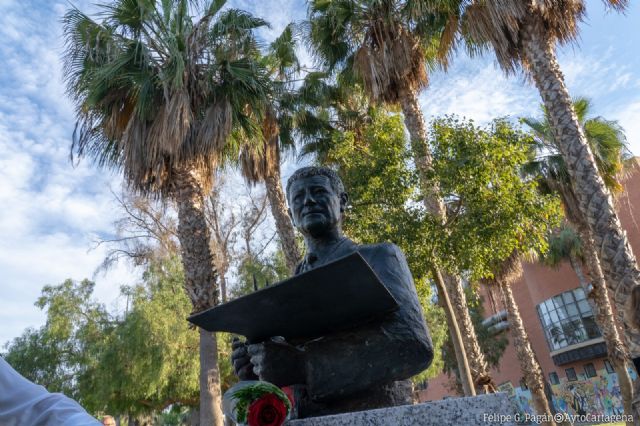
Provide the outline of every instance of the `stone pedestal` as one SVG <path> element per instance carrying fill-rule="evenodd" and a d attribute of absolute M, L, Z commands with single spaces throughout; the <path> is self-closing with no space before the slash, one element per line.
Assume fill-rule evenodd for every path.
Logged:
<path fill-rule="evenodd" d="M 515 414 L 506 394 L 502 393 L 492 394 L 461 398 L 452 398 L 419 404 L 393 407 L 328 416 L 310 418 L 286 422 L 287 426 L 406 426 L 431 425 L 442 426 L 448 425 L 463 426 L 496 425 L 511 426 L 515 425 Z"/>

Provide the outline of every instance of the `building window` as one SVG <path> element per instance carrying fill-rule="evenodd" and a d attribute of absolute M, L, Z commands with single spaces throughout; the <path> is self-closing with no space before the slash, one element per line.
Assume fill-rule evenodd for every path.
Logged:
<path fill-rule="evenodd" d="M 577 380 L 577 376 L 574 368 L 569 368 L 565 370 L 568 382 L 569 381 L 575 381 Z"/>
<path fill-rule="evenodd" d="M 558 375 L 556 372 L 551 372 L 550 374 L 549 372 L 549 377 L 550 383 L 554 385 L 558 385 L 560 383 Z"/>
<path fill-rule="evenodd" d="M 601 333 L 595 323 L 593 313 L 587 301 L 582 287 L 559 294 L 537 305 L 537 310 L 548 345 L 552 351 L 599 337 Z"/>
<path fill-rule="evenodd" d="M 597 375 L 596 370 L 593 364 L 591 363 L 589 363 L 584 365 L 584 369 L 586 377 L 589 378 L 596 377 Z"/>
<path fill-rule="evenodd" d="M 604 365 L 607 372 L 608 373 L 614 373 L 615 370 L 614 369 L 611 363 L 607 358 L 605 361 L 604 359 Z"/>

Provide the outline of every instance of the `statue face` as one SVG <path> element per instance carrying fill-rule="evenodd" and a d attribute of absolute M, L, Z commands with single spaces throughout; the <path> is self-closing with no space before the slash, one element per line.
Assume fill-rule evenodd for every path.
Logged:
<path fill-rule="evenodd" d="M 332 187 L 328 177 L 321 175 L 317 175 L 298 179 L 292 183 L 289 189 L 289 213 L 295 226 L 304 234 L 314 237 L 319 237 L 339 226 L 342 213 L 346 204 L 347 198 L 346 194 L 337 194 Z"/>

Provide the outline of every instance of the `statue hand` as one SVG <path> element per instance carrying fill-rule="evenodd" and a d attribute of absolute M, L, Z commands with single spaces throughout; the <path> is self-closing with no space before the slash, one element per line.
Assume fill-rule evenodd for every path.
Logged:
<path fill-rule="evenodd" d="M 250 356 L 250 361 L 253 366 L 253 371 L 260 379 L 274 384 L 278 386 L 286 386 L 294 384 L 301 384 L 305 382 L 306 373 L 305 360 L 305 351 L 287 343 L 282 337 L 275 337 L 270 340 L 259 344 L 249 345 L 247 349 Z"/>
<path fill-rule="evenodd" d="M 257 378 L 253 371 L 253 366 L 250 361 L 250 357 L 247 351 L 247 344 L 245 341 L 241 341 L 238 337 L 234 337 L 232 343 L 232 351 L 231 361 L 233 365 L 235 374 L 237 375 L 240 380 L 256 380 Z"/>

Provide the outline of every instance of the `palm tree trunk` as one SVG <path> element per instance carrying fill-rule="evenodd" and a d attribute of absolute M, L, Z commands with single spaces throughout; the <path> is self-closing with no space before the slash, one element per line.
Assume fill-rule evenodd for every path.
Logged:
<path fill-rule="evenodd" d="M 445 312 L 447 324 L 450 331 L 459 373 L 464 396 L 475 396 L 475 391 L 472 376 L 463 342 L 462 336 L 454 315 L 452 306 L 444 283 L 444 279 L 438 269 L 434 268 L 432 272 L 438 291 L 438 299 Z"/>
<path fill-rule="evenodd" d="M 617 310 L 623 312 L 625 303 L 633 287 L 640 284 L 640 273 L 634 256 L 613 205 L 612 198 L 598 172 L 594 158 L 575 112 L 555 55 L 555 44 L 538 20 L 533 18 L 524 25 L 522 42 L 527 64 L 545 105 L 553 132 L 563 158 L 567 166 L 575 193 L 578 197 L 580 209 L 587 221 L 595 246 L 599 248 L 598 254 L 607 284 L 611 290 Z M 626 333 L 626 337 L 630 340 L 630 333 Z"/>
<path fill-rule="evenodd" d="M 540 424 L 551 425 L 555 425 L 551 411 L 544 390 L 544 378 L 541 368 L 536 359 L 525 329 L 524 328 L 518 307 L 510 287 L 505 280 L 499 280 L 498 283 L 505 298 L 505 306 L 507 310 L 509 326 L 513 339 L 512 344 L 516 351 L 526 385 L 530 389 L 535 410 L 538 415 L 544 416 L 549 420 Z"/>
<path fill-rule="evenodd" d="M 462 314 L 457 315 L 458 322 L 463 338 L 465 351 L 469 360 L 473 380 L 477 392 L 492 393 L 496 392 L 496 386 L 488 371 L 488 365 L 479 344 L 474 326 L 469 313 L 466 297 L 460 278 L 454 275 L 445 274 L 444 279 L 454 312 Z"/>
<path fill-rule="evenodd" d="M 608 356 L 618 377 L 625 414 L 632 414 L 633 385 L 627 369 L 627 352 L 618 332 L 618 328 L 607 293 L 606 283 L 587 223 L 579 207 L 579 203 L 573 190 L 565 185 L 560 185 L 555 188 L 561 196 L 567 217 L 579 235 L 583 246 L 583 252 L 586 259 L 587 269 L 592 281 L 590 286 L 582 270 L 580 262 L 574 256 L 569 259 L 572 267 L 576 273 L 595 317 L 596 322 L 601 331 L 607 347 Z"/>
<path fill-rule="evenodd" d="M 607 349 L 608 357 L 618 377 L 625 414 L 632 415 L 633 385 L 627 369 L 627 355 L 623 344 L 618 333 L 612 309 L 608 298 L 605 281 L 599 263 L 593 243 L 586 230 L 581 230 L 580 235 L 584 245 L 584 251 L 589 267 L 592 288 L 590 289 L 579 263 L 575 257 L 570 257 L 570 263 L 578 276 L 592 310 L 595 316 L 595 320 L 602 333 Z"/>
<path fill-rule="evenodd" d="M 180 242 L 182 260 L 185 277 L 184 287 L 196 313 L 218 304 L 218 297 L 216 286 L 217 274 L 210 245 L 210 231 L 207 225 L 204 209 L 204 194 L 197 175 L 190 170 L 181 170 L 177 172 L 175 197 L 178 208 L 178 237 Z M 200 329 L 200 425 L 223 426 L 223 419 L 221 405 L 220 378 L 217 362 L 217 346 L 214 335 Z"/>
<path fill-rule="evenodd" d="M 430 214 L 444 222 L 446 218 L 446 213 L 442 199 L 438 196 L 438 188 L 428 179 L 428 173 L 432 166 L 432 158 L 427 145 L 427 134 L 426 125 L 418 101 L 416 91 L 409 91 L 405 96 L 401 96 L 401 104 L 406 126 L 410 135 L 412 154 L 419 174 L 421 190 L 425 207 Z M 445 287 L 451 302 L 453 312 L 451 313 L 459 326 L 463 339 L 464 349 L 471 369 L 472 379 L 478 391 L 495 391 L 495 387 L 488 371 L 487 363 L 479 345 L 477 336 L 468 309 L 463 287 L 459 277 L 443 273 Z M 456 355 L 456 359 L 461 359 L 460 355 Z M 461 375 L 464 370 L 460 365 Z M 453 332 L 450 328 L 454 342 Z"/>
<path fill-rule="evenodd" d="M 432 167 L 432 158 L 427 143 L 427 129 L 422 112 L 420 108 L 417 96 L 417 92 L 414 90 L 401 97 L 401 105 L 404 117 L 404 122 L 410 136 L 410 141 L 412 153 L 415 165 L 419 175 L 419 180 L 424 204 L 427 211 L 437 218 L 445 219 L 446 215 L 443 200 L 438 196 L 439 188 L 430 181 L 428 174 Z"/>
<path fill-rule="evenodd" d="M 296 241 L 294 228 L 287 212 L 286 197 L 282 188 L 279 163 L 265 178 L 265 186 L 273 218 L 274 218 L 278 234 L 289 270 L 293 273 L 301 258 L 300 252 Z"/>

